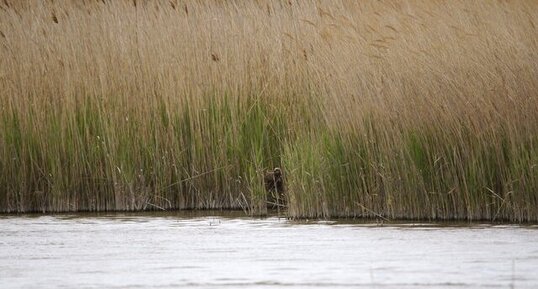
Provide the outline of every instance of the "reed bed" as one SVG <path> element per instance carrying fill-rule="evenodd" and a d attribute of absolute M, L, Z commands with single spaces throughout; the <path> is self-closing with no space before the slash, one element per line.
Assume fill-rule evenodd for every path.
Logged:
<path fill-rule="evenodd" d="M 538 218 L 538 1 L 278 1 L 119 1 L 0 1 L 0 212 L 33 212 L 190 209 L 243 209 L 253 214 L 267 213 L 263 183 L 263 171 L 278 166 L 284 169 L 287 191 L 289 217 L 353 217 L 533 221 Z"/>

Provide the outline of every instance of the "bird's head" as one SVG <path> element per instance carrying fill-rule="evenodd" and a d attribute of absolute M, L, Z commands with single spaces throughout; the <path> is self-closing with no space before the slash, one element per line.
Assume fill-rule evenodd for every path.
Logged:
<path fill-rule="evenodd" d="M 280 177 L 282 174 L 282 172 L 280 168 L 276 167 L 277 168 L 274 168 L 273 172 L 275 177 Z"/>

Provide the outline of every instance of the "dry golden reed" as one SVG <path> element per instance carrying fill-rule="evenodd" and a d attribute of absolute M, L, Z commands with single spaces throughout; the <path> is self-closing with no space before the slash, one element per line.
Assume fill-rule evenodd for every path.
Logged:
<path fill-rule="evenodd" d="M 253 213 L 266 213 L 263 171 L 276 166 L 283 167 L 287 183 L 288 215 L 292 217 L 353 217 L 537 221 L 538 213 L 538 1 L 341 1 L 216 1 L 69 1 L 0 1 L 0 212 L 106 211 L 110 210 L 242 208 Z"/>

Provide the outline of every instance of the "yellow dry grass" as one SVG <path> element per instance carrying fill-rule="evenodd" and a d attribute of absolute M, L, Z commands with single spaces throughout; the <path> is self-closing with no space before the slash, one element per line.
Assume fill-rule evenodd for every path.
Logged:
<path fill-rule="evenodd" d="M 285 163 L 289 185 L 289 213 L 293 216 L 384 216 L 391 217 L 538 220 L 538 113 L 538 1 L 274 1 L 6 1 L 0 2 L 0 128 L 0 205 L 2 211 L 49 210 L 106 210 L 156 208 L 264 207 L 257 179 L 264 168 Z M 259 126 L 244 128 L 259 120 Z"/>

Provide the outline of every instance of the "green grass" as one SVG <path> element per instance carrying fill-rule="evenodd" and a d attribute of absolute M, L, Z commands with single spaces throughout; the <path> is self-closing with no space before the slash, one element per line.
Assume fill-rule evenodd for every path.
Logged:
<path fill-rule="evenodd" d="M 211 96 L 195 110 L 188 104 L 177 110 L 162 103 L 150 112 L 150 125 L 143 125 L 138 113 L 127 114 L 122 121 L 95 98 L 88 98 L 74 110 L 48 115 L 36 130 L 33 119 L 22 122 L 16 113 L 2 113 L 2 142 L 0 204 L 3 212 L 141 210 L 150 209 L 245 209 L 254 214 L 266 214 L 263 172 L 277 166 L 285 168 L 288 194 L 289 215 L 296 217 L 352 217 L 438 219 L 476 219 L 525 221 L 535 220 L 538 212 L 535 205 L 538 181 L 535 172 L 537 157 L 534 147 L 536 136 L 515 141 L 503 131 L 494 131 L 499 142 L 491 143 L 489 134 L 478 136 L 469 132 L 460 140 L 430 126 L 427 130 L 397 130 L 392 132 L 401 142 L 383 143 L 382 122 L 372 117 L 365 119 L 362 133 L 334 129 L 295 105 L 294 109 L 303 113 L 301 120 L 308 125 L 293 124 L 295 113 L 287 114 L 255 97 L 232 106 L 229 94 Z M 310 108 L 317 106 L 311 102 L 301 105 Z M 290 131 L 290 126 L 300 129 Z"/>

